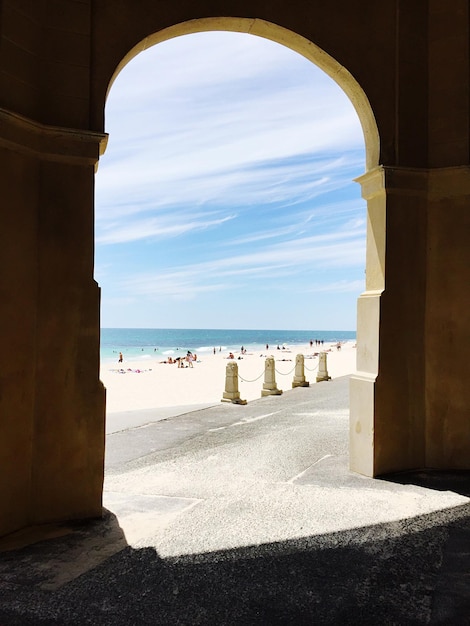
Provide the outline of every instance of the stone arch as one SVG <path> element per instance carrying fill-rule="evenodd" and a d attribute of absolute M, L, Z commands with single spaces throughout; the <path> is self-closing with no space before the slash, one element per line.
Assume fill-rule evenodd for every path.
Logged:
<path fill-rule="evenodd" d="M 0 78 L 0 186 L 3 192 L 0 249 L 3 258 L 0 278 L 3 369 L 0 373 L 0 536 L 33 524 L 100 516 L 103 475 L 105 392 L 99 380 L 99 289 L 93 278 L 94 169 L 107 136 L 103 132 L 105 97 L 114 73 L 134 54 L 161 39 L 205 29 L 240 30 L 274 39 L 313 60 L 340 84 L 355 106 L 364 129 L 368 169 L 359 181 L 368 204 L 366 290 L 359 299 L 357 372 L 351 383 L 351 467 L 371 476 L 393 471 L 419 469 L 468 469 L 470 456 L 470 387 L 466 378 L 470 338 L 467 312 L 470 307 L 470 249 L 468 245 L 470 188 L 469 77 L 470 8 L 467 1 L 395 2 L 295 0 L 289 4 L 262 0 L 206 0 L 101 2 L 62 0 L 59 13 L 54 0 L 37 3 L 1 3 L 0 40 L 7 54 L 2 55 Z"/>
<path fill-rule="evenodd" d="M 238 32 L 259 36 L 283 45 L 302 55 L 320 68 L 334 80 L 348 96 L 358 115 L 363 131 L 366 150 L 366 170 L 374 169 L 379 163 L 379 134 L 372 108 L 366 95 L 362 88 L 347 69 L 311 41 L 300 35 L 276 24 L 259 19 L 224 17 L 226 18 L 200 18 L 177 24 L 150 35 L 133 47 L 123 58 L 113 73 L 107 89 L 108 94 L 115 79 L 121 70 L 137 55 L 147 49 L 164 41 L 177 37 L 201 32 L 216 31 Z"/>
<path fill-rule="evenodd" d="M 245 33 L 263 37 L 290 48 L 316 65 L 335 81 L 349 98 L 356 111 L 362 127 L 366 151 L 366 173 L 356 181 L 364 185 L 364 197 L 368 204 L 366 268 L 366 291 L 359 297 L 357 326 L 358 334 L 358 374 L 352 378 L 351 391 L 350 465 L 352 470 L 371 476 L 376 475 L 378 470 L 374 457 L 374 447 L 372 439 L 375 412 L 374 387 L 379 368 L 380 297 L 385 285 L 385 201 L 383 173 L 379 166 L 380 144 L 377 123 L 370 103 L 365 92 L 349 71 L 331 56 L 311 41 L 292 31 L 273 23 L 259 19 L 218 17 L 195 19 L 174 25 L 147 36 L 131 49 L 118 64 L 109 82 L 106 94 L 108 94 L 117 75 L 134 57 L 145 50 L 169 39 L 195 33 L 211 31 L 224 31 Z M 373 194 L 369 190 L 371 184 L 374 188 Z"/>

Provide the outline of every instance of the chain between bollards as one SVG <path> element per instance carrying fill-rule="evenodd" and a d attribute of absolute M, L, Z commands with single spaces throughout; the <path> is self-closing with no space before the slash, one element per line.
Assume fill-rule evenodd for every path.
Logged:
<path fill-rule="evenodd" d="M 299 353 L 296 357 L 296 365 L 288 372 L 281 372 L 276 369 L 275 360 L 274 356 L 266 357 L 264 375 L 265 379 L 261 393 L 261 397 L 272 395 L 280 395 L 284 392 L 278 388 L 275 377 L 276 373 L 283 376 L 289 376 L 295 371 L 292 388 L 301 387 L 307 387 L 311 384 L 305 379 L 305 370 L 312 372 L 319 370 L 317 375 L 316 382 L 332 379 L 327 372 L 327 355 L 325 351 L 319 354 L 319 361 L 313 369 L 305 368 L 304 361 L 304 355 Z M 253 383 L 259 380 L 263 376 L 263 372 L 253 380 L 246 379 L 239 375 L 237 363 L 233 362 L 226 365 L 226 382 L 225 391 L 223 395 L 222 401 L 240 404 L 246 404 L 246 400 L 241 400 L 238 388 L 238 381 L 249 383 Z"/>
<path fill-rule="evenodd" d="M 242 378 L 239 374 L 238 376 L 239 380 L 243 382 L 249 383 L 253 383 L 260 379 L 263 376 L 264 372 L 264 370 L 258 377 L 253 380 L 250 380 Z"/>
<path fill-rule="evenodd" d="M 304 364 L 305 369 L 310 372 L 314 372 L 318 369 L 319 363 L 317 363 L 315 367 L 311 369 L 307 367 Z"/>
<path fill-rule="evenodd" d="M 291 371 L 285 373 L 280 371 L 276 369 L 276 373 L 282 376 L 287 376 L 292 374 L 295 370 L 295 366 L 294 366 Z"/>

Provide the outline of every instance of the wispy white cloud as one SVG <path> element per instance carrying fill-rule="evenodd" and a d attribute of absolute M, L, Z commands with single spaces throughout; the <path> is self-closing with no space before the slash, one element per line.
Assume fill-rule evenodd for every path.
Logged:
<path fill-rule="evenodd" d="M 323 284 L 319 283 L 311 285 L 306 288 L 306 292 L 317 293 L 353 293 L 360 294 L 365 288 L 365 280 L 338 280 L 340 281 L 331 282 Z"/>
<path fill-rule="evenodd" d="M 97 216 L 97 240 L 101 243 L 116 243 L 153 237 L 158 233 L 174 236 L 189 231 L 188 224 L 192 225 L 191 229 L 203 227 L 198 225 L 199 215 L 198 207 L 214 207 L 220 215 L 222 209 L 226 212 L 219 217 L 220 224 L 232 218 L 234 210 L 238 213 L 245 208 L 250 210 L 255 206 L 274 204 L 287 208 L 313 201 L 319 197 L 346 187 L 350 184 L 347 166 L 336 159 L 332 162 L 264 163 L 255 169 L 245 166 L 238 170 L 227 171 L 216 176 L 212 173 L 195 177 L 189 175 L 178 180 L 168 180 L 156 182 L 149 177 L 142 180 L 140 185 L 134 179 L 123 183 L 119 168 L 113 172 L 109 185 L 112 191 L 107 191 L 107 187 L 102 188 L 98 197 L 106 198 Z M 140 214 L 158 215 L 160 219 L 142 220 Z M 170 229 L 160 223 L 167 218 L 171 223 Z"/>
<path fill-rule="evenodd" d="M 214 290 L 223 291 L 232 289 L 235 281 L 240 281 L 242 285 L 254 280 L 277 280 L 308 271 L 310 273 L 327 268 L 360 267 L 364 264 L 363 230 L 352 231 L 308 237 L 271 245 L 263 249 L 244 254 L 233 255 L 204 262 L 194 263 L 190 266 L 176 266 L 165 269 L 133 275 L 121 282 L 121 290 L 139 296 L 169 296 L 190 299 L 201 293 Z"/>
<path fill-rule="evenodd" d="M 107 154 L 102 158 L 97 176 L 97 231 L 100 243 L 119 243 L 119 234 L 133 230 L 132 217 L 141 212 L 170 211 L 176 221 L 175 210 L 184 205 L 199 206 L 209 204 L 229 208 L 275 202 L 303 202 L 348 184 L 353 176 L 362 171 L 362 137 L 358 121 L 348 99 L 319 71 L 317 81 L 307 81 L 298 67 L 312 70 L 311 64 L 290 51 L 256 37 L 225 33 L 207 33 L 203 36 L 185 37 L 166 42 L 136 57 L 117 78 L 110 93 L 107 106 L 106 128 L 110 134 Z M 115 236 L 102 232 L 109 220 L 114 222 Z M 181 221 L 186 224 L 187 214 L 182 212 Z M 122 224 L 115 223 L 118 218 L 126 219 Z M 296 72 L 289 70 L 293 62 Z"/>
<path fill-rule="evenodd" d="M 363 270 L 365 229 L 364 204 L 352 179 L 364 171 L 363 133 L 350 101 L 329 78 L 295 53 L 272 42 L 237 33 L 204 33 L 167 41 L 137 56 L 118 76 L 110 92 L 106 110 L 106 129 L 111 137 L 96 177 L 96 214 L 97 276 L 112 287 L 113 298 L 136 299 L 200 300 L 201 310 L 206 311 L 212 298 L 250 286 L 263 292 L 284 281 L 291 286 L 309 279 L 309 290 L 326 293 L 354 291 L 355 278 L 331 278 L 336 271 Z M 145 248 L 145 271 L 137 265 Z M 184 243 L 175 256 L 175 237 Z"/>
<path fill-rule="evenodd" d="M 223 33 L 211 32 L 176 38 L 162 43 L 138 55 L 121 72 L 114 83 L 110 96 L 118 98 L 116 105 L 118 111 L 124 113 L 135 106 L 136 101 L 143 105 L 153 100 L 156 93 L 178 102 L 177 94 L 187 94 L 195 101 L 200 94 L 208 93 L 212 99 L 217 94 L 225 94 L 241 88 L 247 97 L 276 84 L 283 90 L 304 86 L 309 87 L 317 94 L 316 105 L 321 105 L 329 91 L 330 79 L 317 70 L 315 85 L 311 82 L 312 64 L 294 52 L 273 42 L 254 36 L 241 35 L 237 33 Z"/>
<path fill-rule="evenodd" d="M 189 221 L 166 222 L 156 217 L 151 217 L 144 219 L 138 219 L 133 221 L 129 224 L 117 224 L 109 223 L 97 237 L 96 240 L 98 244 L 105 244 L 133 242 L 144 239 L 166 238 L 167 239 L 191 232 L 195 232 L 212 228 L 235 218 L 235 215 L 228 216 L 217 219 L 209 219 L 204 215 L 191 214 Z"/>

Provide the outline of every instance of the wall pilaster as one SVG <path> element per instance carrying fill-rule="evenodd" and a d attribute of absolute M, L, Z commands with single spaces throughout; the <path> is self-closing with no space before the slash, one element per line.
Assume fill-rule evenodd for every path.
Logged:
<path fill-rule="evenodd" d="M 470 386 L 469 382 L 470 326 L 469 322 L 470 294 L 470 167 L 451 167 L 431 170 L 429 178 L 426 319 L 426 410 L 427 418 L 426 441 L 426 465 L 431 468 L 446 469 L 470 469 Z"/>
<path fill-rule="evenodd" d="M 403 470 L 423 468 L 436 469 L 468 469 L 470 456 L 470 421 L 467 416 L 470 403 L 470 387 L 464 373 L 468 370 L 468 356 L 470 349 L 470 328 L 467 317 L 461 312 L 470 310 L 470 167 L 432 169 L 380 168 L 359 179 L 368 203 L 367 288 L 358 300 L 358 349 L 357 372 L 351 382 L 351 423 L 350 438 L 351 470 L 372 476 Z"/>
<path fill-rule="evenodd" d="M 424 326 L 426 283 L 426 238 L 427 172 L 415 169 L 381 167 L 360 178 L 364 196 L 368 202 L 366 290 L 358 300 L 358 343 L 357 372 L 351 382 L 350 462 L 352 470 L 371 476 L 424 465 L 425 410 L 424 405 Z"/>
<path fill-rule="evenodd" d="M 1 109 L 0 151 L 4 165 L 0 173 L 4 214 L 0 237 L 0 247 L 4 270 L 1 275 L 2 306 L 0 310 L 2 333 L 2 357 L 8 364 L 8 375 L 2 378 L 0 398 L 0 455 L 2 459 L 2 478 L 0 482 L 0 498 L 7 503 L 0 518 L 0 535 L 25 525 L 50 521 L 100 515 L 104 449 L 104 390 L 99 380 L 99 290 L 93 278 L 94 230 L 94 169 L 105 140 L 105 135 L 45 126 Z"/>

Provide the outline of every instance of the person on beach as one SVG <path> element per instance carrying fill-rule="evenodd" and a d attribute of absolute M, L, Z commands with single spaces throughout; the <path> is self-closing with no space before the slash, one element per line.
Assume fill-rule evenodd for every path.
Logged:
<path fill-rule="evenodd" d="M 118 362 L 121 363 L 123 362 L 123 356 L 122 352 L 119 352 L 119 357 Z"/>

